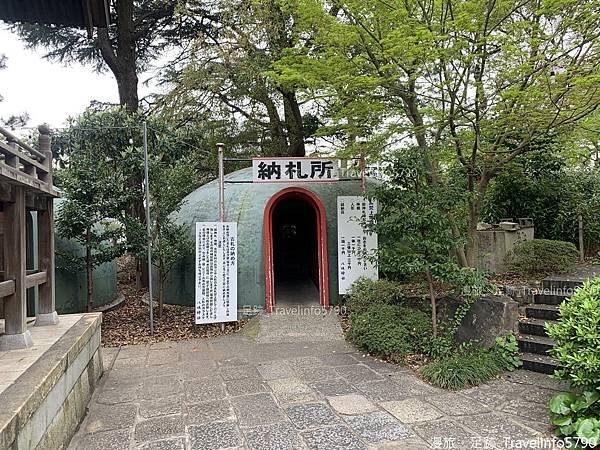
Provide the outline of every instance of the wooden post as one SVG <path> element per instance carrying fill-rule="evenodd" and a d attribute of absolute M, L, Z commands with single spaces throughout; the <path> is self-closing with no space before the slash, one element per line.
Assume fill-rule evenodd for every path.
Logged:
<path fill-rule="evenodd" d="M 53 197 L 46 197 L 46 207 L 43 211 L 38 211 L 38 244 L 39 270 L 47 273 L 46 282 L 39 286 L 39 309 L 36 315 L 36 326 L 50 325 L 54 325 L 58 323 L 58 316 L 55 307 L 55 269 L 54 236 Z M 47 125 L 42 125 L 38 128 L 39 132 L 38 150 L 45 156 L 44 162 L 48 170 L 47 175 L 43 178 L 45 182 L 52 186 L 52 155 L 50 145 L 50 131 Z"/>
<path fill-rule="evenodd" d="M 4 299 L 5 335 L 0 337 L 0 350 L 9 350 L 28 347 L 33 344 L 30 333 L 27 329 L 26 304 L 26 222 L 25 191 L 23 187 L 14 186 L 12 190 L 13 194 L 13 202 L 6 202 L 4 214 L 5 218 L 4 230 L 5 270 L 7 280 L 15 280 L 15 292 Z"/>
<path fill-rule="evenodd" d="M 55 272 L 54 239 L 53 198 L 46 198 L 47 205 L 46 209 L 38 212 L 38 240 L 39 270 L 46 273 L 46 282 L 39 286 L 39 308 L 36 315 L 36 326 L 49 325 L 54 325 L 58 323 L 58 316 L 55 307 L 55 292 L 54 288 Z"/>

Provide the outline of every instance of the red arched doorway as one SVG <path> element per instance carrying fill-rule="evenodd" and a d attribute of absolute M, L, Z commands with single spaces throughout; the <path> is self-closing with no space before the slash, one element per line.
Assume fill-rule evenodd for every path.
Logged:
<path fill-rule="evenodd" d="M 273 230 L 273 217 L 276 207 L 282 202 L 288 200 L 301 200 L 312 208 L 316 225 L 316 249 L 318 276 L 319 304 L 323 307 L 329 308 L 329 292 L 326 215 L 324 206 L 319 198 L 312 192 L 306 189 L 298 187 L 290 187 L 277 192 L 270 198 L 265 207 L 263 219 L 263 237 L 265 284 L 265 310 L 271 313 L 275 305 L 275 280 Z"/>

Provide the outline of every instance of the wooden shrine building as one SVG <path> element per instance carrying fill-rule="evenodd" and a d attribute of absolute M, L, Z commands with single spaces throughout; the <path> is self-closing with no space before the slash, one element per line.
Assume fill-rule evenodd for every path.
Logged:
<path fill-rule="evenodd" d="M 0 337 L 0 351 L 25 347 L 32 345 L 30 334 L 27 328 L 27 313 L 26 290 L 39 285 L 39 304 L 36 313 L 36 325 L 47 325 L 59 323 L 55 307 L 54 280 L 54 242 L 53 199 L 58 196 L 52 182 L 52 154 L 50 148 L 50 129 L 46 126 L 39 126 L 38 149 L 25 143 L 6 130 L 0 128 L 0 235 L 2 242 L 2 249 L 0 253 L 0 317 L 4 317 L 4 332 Z M 37 211 L 38 241 L 38 270 L 27 271 L 26 265 L 27 253 L 27 224 L 26 215 L 29 210 Z"/>

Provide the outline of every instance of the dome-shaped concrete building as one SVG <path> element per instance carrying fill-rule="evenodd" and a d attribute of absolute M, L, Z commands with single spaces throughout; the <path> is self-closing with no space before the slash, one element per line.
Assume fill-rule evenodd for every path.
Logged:
<path fill-rule="evenodd" d="M 361 195 L 360 180 L 354 179 L 329 182 L 270 183 L 252 183 L 252 168 L 247 168 L 225 175 L 225 221 L 237 222 L 238 232 L 238 305 L 239 309 L 252 308 L 265 308 L 269 310 L 286 299 L 287 304 L 319 305 L 328 306 L 338 303 L 337 236 L 337 196 Z M 182 208 L 173 216 L 176 223 L 186 225 L 190 238 L 194 239 L 196 222 L 213 222 L 219 220 L 219 182 L 215 180 L 190 193 L 183 201 Z M 193 305 L 195 298 L 195 260 L 190 256 L 170 270 L 165 288 L 165 302 L 174 304 Z"/>

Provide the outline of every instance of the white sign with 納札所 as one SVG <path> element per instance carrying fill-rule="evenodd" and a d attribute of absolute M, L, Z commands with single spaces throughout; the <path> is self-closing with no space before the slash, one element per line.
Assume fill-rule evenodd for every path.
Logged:
<path fill-rule="evenodd" d="M 339 180 L 339 161 L 335 159 L 298 157 L 296 158 L 253 158 L 252 165 L 253 182 L 260 182 L 264 183 L 275 182 L 320 182 L 335 181 Z"/>
<path fill-rule="evenodd" d="M 361 196 L 338 196 L 337 201 L 337 219 L 338 225 L 337 233 L 338 239 L 338 276 L 339 294 L 346 294 L 352 284 L 361 277 L 369 278 L 374 280 L 378 279 L 378 266 L 372 259 L 377 249 L 377 237 L 376 233 L 365 231 L 364 225 L 374 221 L 377 210 L 377 202 Z"/>
<path fill-rule="evenodd" d="M 197 222 L 196 227 L 196 255 L 195 298 L 196 302 L 195 315 L 195 324 L 202 324 L 237 321 L 237 222 Z"/>

